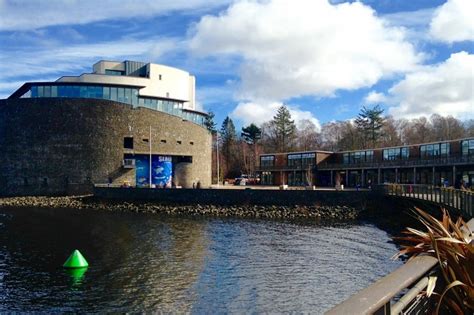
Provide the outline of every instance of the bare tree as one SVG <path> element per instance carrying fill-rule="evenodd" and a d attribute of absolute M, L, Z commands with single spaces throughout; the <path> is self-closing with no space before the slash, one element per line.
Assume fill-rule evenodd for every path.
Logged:
<path fill-rule="evenodd" d="M 320 134 L 318 132 L 315 124 L 311 120 L 307 119 L 303 119 L 298 122 L 297 139 L 297 144 L 298 150 L 304 151 L 313 150 L 317 148 L 320 148 L 322 143 Z"/>

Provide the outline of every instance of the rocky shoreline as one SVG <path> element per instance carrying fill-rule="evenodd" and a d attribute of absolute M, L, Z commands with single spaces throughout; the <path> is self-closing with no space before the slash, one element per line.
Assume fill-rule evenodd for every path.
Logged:
<path fill-rule="evenodd" d="M 90 209 L 104 211 L 161 214 L 180 216 L 236 217 L 293 220 L 307 219 L 314 220 L 353 220 L 359 218 L 364 211 L 353 207 L 342 205 L 310 205 L 312 206 L 304 205 L 282 206 L 272 205 L 233 205 L 229 206 L 209 205 L 179 205 L 163 204 L 151 202 L 135 202 L 103 200 L 95 198 L 92 196 L 69 196 L 65 197 L 16 197 L 0 198 L 0 207 L 25 207 L 48 208 Z"/>

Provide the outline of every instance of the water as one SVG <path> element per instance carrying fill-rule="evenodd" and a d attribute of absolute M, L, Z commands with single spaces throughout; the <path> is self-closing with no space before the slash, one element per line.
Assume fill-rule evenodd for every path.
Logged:
<path fill-rule="evenodd" d="M 164 217 L 150 215 L 50 209 L 0 209 L 0 311 L 81 312 L 127 312 L 158 311 L 178 313 L 314 313 L 322 313 L 382 276 L 397 268 L 402 262 L 389 260 L 397 250 L 387 233 L 368 223 L 325 225 L 230 219 L 195 219 Z M 77 247 L 91 264 L 84 275 L 68 273 L 60 267 L 71 252 Z"/>

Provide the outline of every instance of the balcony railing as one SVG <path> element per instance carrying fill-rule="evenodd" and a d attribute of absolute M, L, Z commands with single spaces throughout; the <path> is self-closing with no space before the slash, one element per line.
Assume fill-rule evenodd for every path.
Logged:
<path fill-rule="evenodd" d="M 314 169 L 316 165 L 314 164 L 300 165 L 302 164 L 298 164 L 294 165 L 263 165 L 257 166 L 257 171 L 282 171 L 286 170 L 293 171 L 305 171 L 312 170 Z"/>
<path fill-rule="evenodd" d="M 396 160 L 374 161 L 370 162 L 350 163 L 328 163 L 324 162 L 318 165 L 318 170 L 343 169 L 366 168 L 378 168 L 401 167 L 431 166 L 450 165 L 458 165 L 474 163 L 474 155 L 470 155 L 466 156 L 460 156 L 444 157 L 429 159 L 418 159 Z"/>

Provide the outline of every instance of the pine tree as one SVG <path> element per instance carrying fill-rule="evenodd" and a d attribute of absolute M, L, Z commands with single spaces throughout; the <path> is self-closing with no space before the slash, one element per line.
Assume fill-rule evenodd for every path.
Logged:
<path fill-rule="evenodd" d="M 262 131 L 259 127 L 252 123 L 248 126 L 242 128 L 241 136 L 245 143 L 252 148 L 250 156 L 249 163 L 243 163 L 246 165 L 249 165 L 250 173 L 255 173 L 255 169 L 257 157 L 257 142 L 261 139 L 262 135 Z M 244 149 L 244 155 L 243 157 L 245 162 L 247 161 L 247 156 Z"/>
<path fill-rule="evenodd" d="M 222 154 L 224 171 L 223 173 L 227 177 L 232 177 L 239 176 L 238 158 L 236 150 L 237 140 L 236 130 L 233 122 L 231 118 L 226 117 L 222 124 L 220 134 L 221 142 L 221 150 Z"/>
<path fill-rule="evenodd" d="M 215 116 L 213 112 L 211 110 L 207 115 L 204 122 L 204 126 L 212 133 L 215 133 L 216 131 L 216 123 L 214 122 L 214 118 Z"/>
<path fill-rule="evenodd" d="M 360 113 L 355 121 L 355 123 L 360 132 L 362 133 L 365 147 L 369 138 L 370 142 L 371 140 L 372 148 L 376 148 L 376 143 L 380 136 L 380 132 L 384 124 L 385 119 L 382 115 L 384 110 L 379 107 L 377 104 L 374 108 L 369 109 L 364 106 Z"/>
<path fill-rule="evenodd" d="M 294 120 L 291 119 L 291 115 L 288 109 L 283 105 L 278 110 L 271 123 L 273 124 L 275 136 L 276 146 L 279 152 L 286 152 L 291 150 L 293 146 L 297 131 L 296 126 Z"/>

